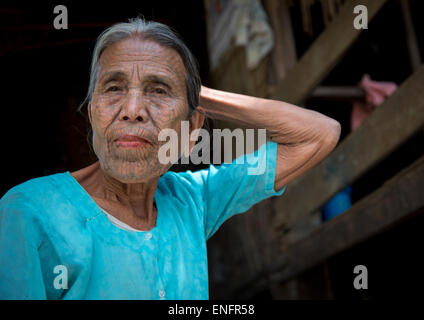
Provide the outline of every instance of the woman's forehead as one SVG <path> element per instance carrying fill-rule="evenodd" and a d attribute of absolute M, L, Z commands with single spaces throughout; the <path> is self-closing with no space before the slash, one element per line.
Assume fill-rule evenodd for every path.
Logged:
<path fill-rule="evenodd" d="M 139 72 L 147 71 L 150 73 L 155 72 L 162 74 L 166 74 L 178 81 L 185 81 L 185 68 L 181 58 L 175 50 L 161 45 L 154 41 L 137 38 L 130 38 L 114 43 L 105 49 L 100 58 L 101 73 L 109 72 L 112 69 L 133 73 L 135 69 Z"/>

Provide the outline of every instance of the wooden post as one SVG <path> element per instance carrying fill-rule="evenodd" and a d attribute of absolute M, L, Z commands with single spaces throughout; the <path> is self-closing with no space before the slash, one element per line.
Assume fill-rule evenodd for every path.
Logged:
<path fill-rule="evenodd" d="M 271 53 L 271 59 L 270 63 L 272 72 L 273 70 L 276 74 L 274 76 L 275 84 L 284 79 L 287 73 L 296 63 L 297 57 L 289 9 L 287 0 L 265 0 L 264 3 L 274 34 L 274 47 Z"/>
<path fill-rule="evenodd" d="M 410 10 L 409 0 L 399 0 L 400 4 L 403 18 L 405 26 L 406 40 L 408 48 L 408 52 L 410 59 L 411 66 L 413 70 L 417 70 L 421 64 L 421 57 L 417 41 Z"/>

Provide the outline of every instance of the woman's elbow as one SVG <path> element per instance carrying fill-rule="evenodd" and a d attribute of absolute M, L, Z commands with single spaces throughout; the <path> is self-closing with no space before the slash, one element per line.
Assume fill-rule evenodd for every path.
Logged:
<path fill-rule="evenodd" d="M 332 151 L 334 149 L 338 142 L 340 138 L 341 131 L 341 127 L 340 123 L 336 120 L 331 118 L 328 118 L 326 122 L 325 128 L 325 132 L 323 140 L 324 147 L 328 150 L 328 153 Z"/>

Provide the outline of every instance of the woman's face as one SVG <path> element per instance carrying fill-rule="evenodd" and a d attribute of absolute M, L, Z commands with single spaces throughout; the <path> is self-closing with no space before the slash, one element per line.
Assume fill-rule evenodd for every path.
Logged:
<path fill-rule="evenodd" d="M 180 146 L 180 135 L 181 121 L 187 119 L 188 113 L 188 106 L 185 77 L 185 67 L 179 55 L 175 50 L 164 47 L 150 40 L 142 40 L 138 38 L 129 38 L 109 46 L 102 54 L 100 60 L 100 67 L 96 87 L 88 110 L 93 132 L 93 144 L 95 153 L 99 159 L 101 168 L 109 175 L 122 182 L 129 183 L 145 182 L 166 172 L 173 163 L 163 164 L 159 161 L 158 155 L 159 149 L 167 141 L 158 141 L 159 132 L 164 129 L 174 129 L 177 133 Z"/>

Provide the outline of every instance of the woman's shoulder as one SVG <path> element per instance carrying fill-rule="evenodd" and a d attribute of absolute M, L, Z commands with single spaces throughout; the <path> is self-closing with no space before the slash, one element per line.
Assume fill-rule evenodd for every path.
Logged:
<path fill-rule="evenodd" d="M 0 208 L 9 207 L 31 207 L 36 206 L 41 203 L 51 203 L 51 200 L 55 198 L 60 192 L 59 186 L 67 181 L 67 173 L 59 173 L 30 179 L 15 186 L 10 189 L 4 194 L 0 200 Z"/>
<path fill-rule="evenodd" d="M 50 238 L 51 241 L 45 243 L 65 241 L 75 238 L 75 226 L 79 226 L 84 220 L 82 216 L 78 215 L 78 211 L 73 204 L 72 197 L 76 192 L 69 172 L 65 172 L 31 179 L 17 185 L 10 189 L 6 193 L 0 200 L 0 234 L 3 233 L 12 239 L 24 239 L 30 242 L 38 248 L 45 239 Z M 70 189 L 68 193 L 65 190 Z"/>

